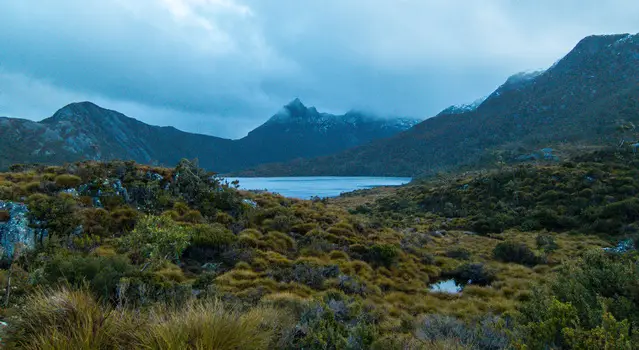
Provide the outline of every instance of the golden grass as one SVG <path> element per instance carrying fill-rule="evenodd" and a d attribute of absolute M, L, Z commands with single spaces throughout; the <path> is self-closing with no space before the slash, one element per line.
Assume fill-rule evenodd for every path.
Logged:
<path fill-rule="evenodd" d="M 272 341 L 281 324 L 285 318 L 283 313 L 268 307 L 256 307 L 244 312 L 227 307 L 217 300 L 200 302 L 192 301 L 182 308 L 174 309 L 158 306 L 147 313 L 125 309 L 115 310 L 96 302 L 88 291 L 63 288 L 52 291 L 39 291 L 29 297 L 19 315 L 10 321 L 10 328 L 5 341 L 9 348 L 29 349 L 76 350 L 115 349 L 191 349 L 195 350 L 214 349 L 226 350 L 247 349 L 266 349 Z"/>
<path fill-rule="evenodd" d="M 218 301 L 201 303 L 192 303 L 183 309 L 168 313 L 163 310 L 153 313 L 150 318 L 148 331 L 139 335 L 141 348 L 174 350 L 191 349 L 197 350 L 212 349 L 226 350 L 247 349 L 265 349 L 271 342 L 276 329 L 278 314 L 277 310 L 264 308 L 253 308 L 245 313 L 227 309 Z"/>
<path fill-rule="evenodd" d="M 78 291 L 63 288 L 55 291 L 47 291 L 41 290 L 27 298 L 24 307 L 15 319 L 10 320 L 10 329 L 6 341 L 9 348 L 32 349 L 113 349 L 130 347 L 136 343 L 133 330 L 140 329 L 141 321 L 130 313 L 111 310 L 98 304 L 88 292 L 82 290 Z"/>

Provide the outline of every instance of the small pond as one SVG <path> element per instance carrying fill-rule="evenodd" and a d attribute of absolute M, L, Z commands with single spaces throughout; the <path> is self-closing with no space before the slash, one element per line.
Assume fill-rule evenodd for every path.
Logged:
<path fill-rule="evenodd" d="M 463 290 L 463 286 L 453 279 L 443 280 L 433 284 L 429 288 L 431 292 L 443 293 L 452 294 L 459 294 Z"/>

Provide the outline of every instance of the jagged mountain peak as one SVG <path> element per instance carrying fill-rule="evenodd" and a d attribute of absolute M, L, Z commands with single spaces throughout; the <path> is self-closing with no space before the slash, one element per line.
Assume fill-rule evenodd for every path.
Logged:
<path fill-rule="evenodd" d="M 461 167 L 472 167 L 493 158 L 490 152 L 500 150 L 513 162 L 528 155 L 526 151 L 568 145 L 606 146 L 618 142 L 618 126 L 620 120 L 638 123 L 639 102 L 636 98 L 639 94 L 639 33 L 602 36 L 591 36 L 583 39 L 564 57 L 547 70 L 513 75 L 508 79 L 477 108 L 468 110 L 456 108 L 448 113 L 443 112 L 437 117 L 428 119 L 410 130 L 380 141 L 344 151 L 330 156 L 257 169 L 253 172 L 266 177 L 273 170 L 290 175 L 302 176 L 331 175 L 379 175 L 408 176 L 418 174 L 428 175 Z"/>
<path fill-rule="evenodd" d="M 265 124 L 271 124 L 275 123 L 279 124 L 286 123 L 310 123 L 314 124 L 324 119 L 333 117 L 332 115 L 318 112 L 318 110 L 314 107 L 306 107 L 299 98 L 295 98 L 294 100 L 283 106 L 283 108 L 269 119 Z"/>
<path fill-rule="evenodd" d="M 220 172 L 239 170 L 270 162 L 278 162 L 330 154 L 404 131 L 412 125 L 404 123 L 384 124 L 365 119 L 361 122 L 351 122 L 340 116 L 319 112 L 313 107 L 307 107 L 297 98 L 286 105 L 268 122 L 259 127 L 240 140 L 228 140 L 206 135 L 187 133 L 171 127 L 152 126 L 113 110 L 105 109 L 89 101 L 72 103 L 60 109 L 50 117 L 40 122 L 11 118 L 0 118 L 0 149 L 15 149 L 15 152 L 0 152 L 0 170 L 14 163 L 35 162 L 46 164 L 56 164 L 84 159 L 102 160 L 109 159 L 131 159 L 139 162 L 173 165 L 183 158 L 199 158 L 203 167 Z M 280 123 L 274 123 L 278 120 L 286 120 Z"/>
<path fill-rule="evenodd" d="M 307 108 L 299 98 L 296 98 L 290 102 L 286 105 L 285 106 L 286 109 L 293 110 L 304 110 Z"/>

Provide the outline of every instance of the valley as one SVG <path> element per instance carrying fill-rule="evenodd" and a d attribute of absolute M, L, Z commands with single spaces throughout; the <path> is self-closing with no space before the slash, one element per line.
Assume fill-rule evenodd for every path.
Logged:
<path fill-rule="evenodd" d="M 0 340 L 4 349 L 478 349 L 638 349 L 639 339 L 639 158 L 637 154 L 639 113 L 639 35 L 588 36 L 548 70 L 514 75 L 488 97 L 473 104 L 449 108 L 427 120 L 373 117 L 357 111 L 337 116 L 320 112 L 296 99 L 240 141 L 187 133 L 168 127 L 151 126 L 88 102 L 70 104 L 41 122 L 0 117 L 0 288 Z"/>
<path fill-rule="evenodd" d="M 171 329 L 190 326 L 167 306 L 180 305 L 181 314 L 192 312 L 189 317 L 221 317 L 258 323 L 233 333 L 247 348 L 312 348 L 319 342 L 367 348 L 506 348 L 518 344 L 546 344 L 550 341 L 585 342 L 595 335 L 599 315 L 614 317 L 615 327 L 606 336 L 621 337 L 628 322 L 633 322 L 636 279 L 628 267 L 636 258 L 635 250 L 603 251 L 623 241 L 636 239 L 638 217 L 634 197 L 639 190 L 636 159 L 631 150 L 610 149 L 564 163 L 520 166 L 476 174 L 461 174 L 450 179 L 415 182 L 405 187 L 364 190 L 332 199 L 298 200 L 271 194 L 240 191 L 184 160 L 175 169 L 150 167 L 129 162 L 84 162 L 66 166 L 16 168 L 0 175 L 3 247 L 12 247 L 12 261 L 2 276 L 11 276 L 12 293 L 3 319 L 10 325 L 7 341 L 30 346 L 41 322 L 70 322 L 71 329 L 97 328 L 121 347 L 181 341 L 177 338 L 166 339 L 161 335 Z M 73 321 L 48 314 L 42 303 L 66 303 L 68 312 L 81 312 L 90 306 L 97 315 L 109 313 L 116 326 L 97 325 L 90 319 Z M 544 334 L 534 328 L 557 317 L 553 307 L 574 309 L 575 337 L 561 328 L 547 328 Z M 464 286 L 460 294 L 432 291 L 433 283 L 452 279 Z M 126 323 L 133 308 L 145 315 L 133 324 Z M 15 209 L 21 201 L 29 207 L 26 217 Z M 55 288 L 52 296 L 37 293 L 38 288 Z M 539 313 L 539 303 L 543 304 L 548 313 Z M 634 338 L 619 338 L 622 346 Z M 567 284 L 587 290 L 565 289 Z M 45 332 L 60 332 L 55 328 L 45 328 Z M 7 234 L 22 230 L 28 235 Z M 170 318 L 156 318 L 157 311 Z M 625 299 L 624 308 L 615 303 Z M 552 304 L 560 297 L 564 304 Z M 68 346 L 75 347 L 73 335 Z M 35 240 L 24 240 L 31 233 Z"/>
<path fill-rule="evenodd" d="M 313 107 L 305 107 L 299 99 L 295 99 L 285 106 L 266 122 L 238 141 L 211 136 L 184 132 L 171 127 L 161 127 L 148 125 L 115 111 L 105 109 L 90 102 L 72 103 L 59 110 L 51 117 L 40 122 L 11 118 L 0 118 L 0 170 L 17 163 L 39 163 L 52 165 L 82 160 L 132 160 L 146 164 L 174 166 L 183 158 L 197 159 L 202 167 L 221 173 L 237 171 L 262 164 L 326 155 L 405 131 L 419 122 L 415 119 L 401 118 L 384 118 L 353 111 L 340 116 L 319 112 Z"/>

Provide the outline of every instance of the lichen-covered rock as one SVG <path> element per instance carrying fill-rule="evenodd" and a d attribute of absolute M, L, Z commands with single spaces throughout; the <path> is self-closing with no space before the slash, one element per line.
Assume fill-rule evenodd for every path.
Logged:
<path fill-rule="evenodd" d="M 243 199 L 242 202 L 247 205 L 253 208 L 257 208 L 257 202 L 254 201 L 250 199 Z"/>
<path fill-rule="evenodd" d="M 157 173 L 149 171 L 147 171 L 146 176 L 147 179 L 154 181 L 161 181 L 165 178 L 163 176 Z"/>
<path fill-rule="evenodd" d="M 633 240 L 627 239 L 629 240 L 625 240 L 618 242 L 618 243 L 615 247 L 605 248 L 603 249 L 608 252 L 621 254 L 626 253 L 632 251 L 636 249 Z"/>
<path fill-rule="evenodd" d="M 5 222 L 0 222 L 0 244 L 2 248 L 2 255 L 9 258 L 12 258 L 15 252 L 16 247 L 21 246 L 27 249 L 33 249 L 35 245 L 35 233 L 33 228 L 29 227 L 27 215 L 28 209 L 26 205 L 21 203 L 0 201 L 0 210 L 6 210 L 9 214 L 9 220 Z"/>

